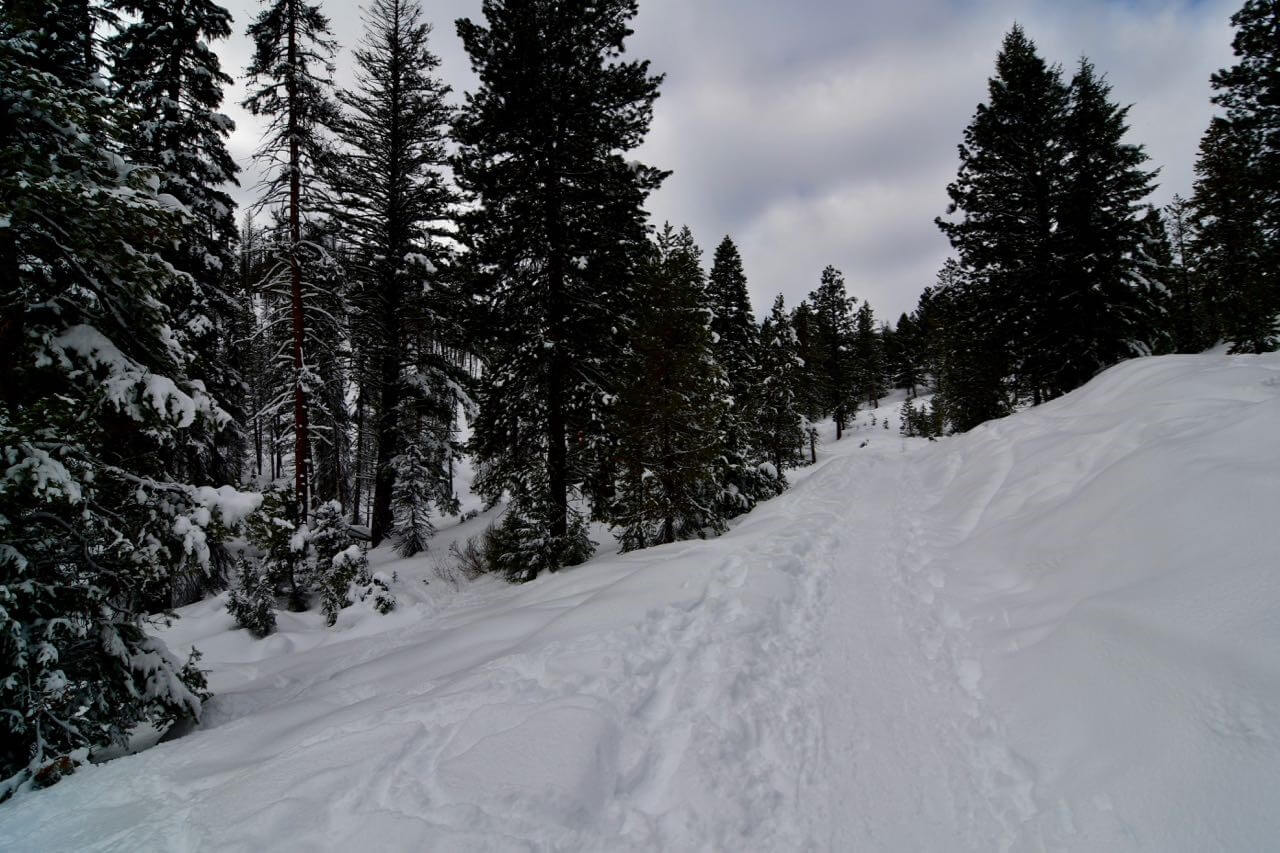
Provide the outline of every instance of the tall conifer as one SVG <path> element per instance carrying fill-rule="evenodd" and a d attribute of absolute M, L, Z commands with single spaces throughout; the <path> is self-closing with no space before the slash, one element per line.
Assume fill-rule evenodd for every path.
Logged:
<path fill-rule="evenodd" d="M 522 548 L 524 578 L 578 560 L 589 550 L 583 518 L 573 501 L 599 465 L 606 408 L 615 397 L 636 286 L 647 243 L 644 200 L 665 175 L 623 156 L 641 143 L 648 129 L 660 81 L 643 61 L 623 61 L 622 54 L 637 7 L 634 0 L 485 1 L 483 24 L 461 19 L 457 27 L 479 81 L 455 124 L 458 183 L 477 204 L 462 221 L 469 279 L 482 315 L 478 345 L 485 363 L 472 442 L 481 466 L 476 486 L 492 498 L 507 492 L 515 503 L 509 529 Z"/>

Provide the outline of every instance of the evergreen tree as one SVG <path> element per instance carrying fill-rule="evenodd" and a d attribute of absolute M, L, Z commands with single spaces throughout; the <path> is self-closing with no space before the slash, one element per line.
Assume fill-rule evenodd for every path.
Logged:
<path fill-rule="evenodd" d="M 241 557 L 236 560 L 236 570 L 234 583 L 228 595 L 227 609 L 239 626 L 248 630 L 256 637 L 263 638 L 274 632 L 276 627 L 276 617 L 274 587 L 268 575 L 256 562 Z"/>
<path fill-rule="evenodd" d="M 1164 218 L 1170 253 L 1170 262 L 1166 282 L 1170 292 L 1167 304 L 1171 351 L 1181 353 L 1203 352 L 1213 341 L 1212 334 L 1193 246 L 1197 241 L 1198 226 L 1191 202 L 1175 194 L 1171 203 L 1164 208 Z"/>
<path fill-rule="evenodd" d="M 730 237 L 726 235 L 716 249 L 707 282 L 707 302 L 711 312 L 710 323 L 715 357 L 728 378 L 733 407 L 749 418 L 750 402 L 754 389 L 754 376 L 758 354 L 758 331 L 753 315 L 740 253 Z"/>
<path fill-rule="evenodd" d="M 436 493 L 435 483 L 454 455 L 449 441 L 410 446 L 411 432 L 425 414 L 440 414 L 451 435 L 457 393 L 463 378 L 444 355 L 443 343 L 456 343 L 457 310 L 444 272 L 450 259 L 442 223 L 452 215 L 453 195 L 443 176 L 449 110 L 444 100 L 450 89 L 435 76 L 440 62 L 427 46 L 431 30 L 416 0 L 375 0 L 366 10 L 363 42 L 355 52 L 358 87 L 338 94 L 346 109 L 341 132 L 350 152 L 341 169 L 342 217 L 346 237 L 355 247 L 358 284 L 352 296 L 358 321 L 353 331 L 359 355 L 367 363 L 360 382 L 375 422 L 372 439 L 375 446 L 371 536 L 375 547 L 396 526 L 401 550 L 421 543 L 404 537 L 404 518 L 417 517 L 427 508 L 402 509 L 399 522 L 394 507 L 398 471 L 412 469 L 417 482 L 400 495 L 425 498 Z M 416 532 L 429 534 L 430 526 L 410 525 Z M 442 399 L 424 399 L 423 394 L 440 394 Z"/>
<path fill-rule="evenodd" d="M 204 680 L 191 661 L 179 663 L 148 630 L 152 621 L 143 604 L 172 582 L 174 572 L 208 566 L 210 549 L 250 502 L 181 480 L 176 460 L 190 452 L 195 428 L 215 429 L 229 417 L 188 371 L 192 355 L 173 333 L 177 320 L 162 296 L 190 285 L 159 253 L 181 236 L 181 215 L 156 190 L 156 173 L 125 158 L 124 127 L 133 116 L 96 78 L 95 13 L 87 4 L 61 8 L 17 0 L 0 9 L 0 150 L 0 305 L 0 565 L 0 800 L 54 761 L 70 767 L 72 752 L 109 743 L 123 744 L 136 724 L 199 717 Z"/>
<path fill-rule="evenodd" d="M 759 400 L 754 426 L 755 434 L 754 444 L 767 462 L 773 467 L 773 480 L 785 486 L 785 470 L 803 464 L 803 448 L 807 440 L 804 427 L 803 403 L 799 393 L 802 364 L 798 352 L 799 344 L 780 293 L 760 329 Z"/>
<path fill-rule="evenodd" d="M 865 401 L 873 408 L 878 408 L 880 399 L 886 392 L 884 384 L 885 369 L 884 360 L 884 342 L 876 327 L 874 313 L 869 303 L 864 300 L 855 314 L 852 347 L 856 392 L 860 401 Z"/>
<path fill-rule="evenodd" d="M 968 372 L 971 378 L 999 383 L 1011 373 L 1019 377 L 1038 403 L 1058 360 L 1041 349 L 1040 335 L 1048 321 L 1037 322 L 1036 304 L 1044 293 L 1059 293 L 1061 270 L 1054 258 L 1054 213 L 1062 182 L 1063 139 L 1060 133 L 1068 114 L 1068 93 L 1057 66 L 1047 66 L 1021 28 L 1016 25 L 1005 37 L 988 90 L 988 102 L 979 105 L 959 147 L 961 165 L 956 180 L 948 186 L 949 214 L 963 213 L 959 221 L 936 220 L 958 253 L 967 283 L 963 300 L 951 303 L 977 315 L 969 326 L 982 337 L 969 345 L 974 357 L 994 357 L 998 361 Z M 1001 389 L 993 387 L 973 392 L 992 402 L 1003 394 Z"/>
<path fill-rule="evenodd" d="M 894 387 L 907 390 L 909 397 L 915 397 L 919 385 L 923 384 L 925 371 L 922 353 L 924 343 L 921 330 L 913 316 L 903 312 L 898 319 L 897 326 L 889 340 L 893 343 L 886 347 L 886 362 L 890 380 Z"/>
<path fill-rule="evenodd" d="M 402 453 L 393 460 L 395 483 L 392 499 L 393 527 L 391 532 L 396 544 L 396 550 L 402 557 L 411 557 L 427 549 L 430 538 L 434 535 L 435 527 L 431 520 L 432 500 L 436 493 L 433 473 L 422 451 L 422 444 L 412 440 Z"/>
<path fill-rule="evenodd" d="M 1199 227 L 1192 247 L 1199 264 L 1206 324 L 1210 341 L 1228 340 L 1236 352 L 1265 352 L 1275 347 L 1277 333 L 1273 255 L 1266 229 L 1266 188 L 1259 183 L 1260 133 L 1247 122 L 1215 117 L 1202 139 L 1195 168 L 1197 177 L 1193 202 Z"/>
<path fill-rule="evenodd" d="M 244 417 L 243 391 L 231 330 L 245 325 L 246 304 L 227 295 L 235 277 L 237 232 L 233 202 L 225 188 L 236 183 L 237 168 L 225 145 L 234 124 L 220 110 L 225 86 L 232 84 L 210 43 L 231 36 L 231 18 L 227 10 L 210 0 L 162 0 L 155 2 L 112 0 L 110 7 L 131 22 L 107 42 L 118 98 L 137 109 L 136 119 L 125 126 L 127 156 L 156 170 L 160 192 L 176 197 L 186 211 L 178 242 L 161 250 L 164 258 L 187 275 L 180 290 L 165 295 L 177 314 L 174 332 L 192 353 L 191 375 L 204 383 L 236 420 L 206 438 L 200 453 L 187 460 L 192 480 L 216 484 L 239 481 L 246 442 L 240 425 Z"/>
<path fill-rule="evenodd" d="M 1135 253 L 1136 269 L 1134 274 L 1137 290 L 1150 294 L 1150 323 L 1146 331 L 1151 354 L 1167 354 L 1174 351 L 1175 338 L 1172 309 L 1173 291 L 1169 285 L 1175 276 L 1173 251 L 1163 216 L 1160 209 L 1148 205 L 1146 214 L 1139 221 L 1138 247 Z"/>
<path fill-rule="evenodd" d="M 1104 368 L 1131 356 L 1149 354 L 1161 319 L 1156 306 L 1162 284 L 1142 277 L 1138 268 L 1143 242 L 1139 202 L 1151 192 L 1154 173 L 1140 169 L 1147 158 L 1141 146 L 1125 144 L 1127 109 L 1109 101 L 1110 88 L 1083 59 L 1070 84 L 1070 104 L 1062 134 L 1064 159 L 1061 195 L 1052 214 L 1056 220 L 1054 262 L 1058 272 L 1047 291 L 1032 305 L 1034 335 L 1045 367 L 1034 378 L 1044 397 L 1056 397 L 1081 385 Z"/>
<path fill-rule="evenodd" d="M 749 511 L 757 501 L 775 495 L 781 483 L 776 479 L 763 475 L 757 463 L 765 459 L 758 449 L 751 446 L 751 426 L 759 417 L 759 331 L 753 316 L 740 253 L 730 237 L 726 236 L 716 248 L 706 288 L 706 303 L 709 311 L 713 354 L 725 378 L 727 402 L 719 429 L 726 504 L 721 509 L 729 518 Z"/>
<path fill-rule="evenodd" d="M 328 625 L 334 625 L 339 611 L 351 604 L 352 584 L 368 585 L 369 581 L 366 557 L 352 539 L 341 503 L 330 501 L 319 506 L 315 513 L 314 520 L 308 531 L 308 539 L 313 561 L 312 575 L 314 583 L 320 594 L 322 608 Z"/>
<path fill-rule="evenodd" d="M 1202 224 L 1200 258 L 1221 332 L 1237 352 L 1259 352 L 1275 349 L 1280 342 L 1280 229 L 1280 3 L 1275 0 L 1247 0 L 1230 20 L 1236 30 L 1232 45 L 1237 63 L 1212 75 L 1213 102 L 1225 111 L 1225 116 L 1214 119 L 1201 145 L 1194 202 Z"/>
<path fill-rule="evenodd" d="M 831 265 L 823 270 L 819 287 L 809 295 L 808 303 L 811 307 L 809 354 L 812 359 L 812 375 L 823 415 L 830 415 L 835 419 L 837 441 L 841 438 L 851 418 L 856 414 L 859 398 L 854 360 L 851 351 L 854 335 L 853 307 L 856 300 L 847 296 L 842 273 Z"/>
<path fill-rule="evenodd" d="M 929 330 L 932 371 L 935 378 L 936 406 L 945 421 L 956 431 L 966 431 L 988 420 L 1005 416 L 1013 410 L 1013 390 L 1004 371 L 1006 363 L 1001 350 L 1003 343 L 995 332 L 997 325 L 990 313 L 998 301 L 982 291 L 983 282 L 971 280 L 956 259 L 948 259 L 938 273 L 936 286 L 923 294 L 919 310 L 923 326 Z"/>
<path fill-rule="evenodd" d="M 481 84 L 467 98 L 454 130 L 459 149 L 454 168 L 461 186 L 477 204 L 462 220 L 469 281 L 483 318 L 477 343 L 485 363 L 472 444 L 481 466 L 475 487 L 492 498 L 508 492 L 513 502 L 507 532 L 526 544 L 521 577 L 565 565 L 590 552 L 581 515 L 572 500 L 598 469 L 602 455 L 604 411 L 615 395 L 639 268 L 647 247 L 644 200 L 665 175 L 623 158 L 646 134 L 661 78 L 649 75 L 647 62 L 620 59 L 637 8 L 635 0 L 485 1 L 486 26 L 462 19 L 457 28 Z"/>
<path fill-rule="evenodd" d="M 668 223 L 658 235 L 652 267 L 634 328 L 632 363 L 616 410 L 621 470 L 612 514 L 624 551 L 722 532 L 725 528 L 722 492 L 729 488 L 723 477 L 721 426 L 728 408 L 723 373 L 713 354 L 713 336 L 708 326 L 700 254 L 687 227 L 677 234 Z"/>
<path fill-rule="evenodd" d="M 265 196 L 259 204 L 284 208 L 284 233 L 278 236 L 274 291 L 286 291 L 290 332 L 288 358 L 293 410 L 295 500 L 299 519 L 307 513 L 311 494 L 310 471 L 309 399 L 318 376 L 314 361 L 310 362 L 306 325 L 306 294 L 316 286 L 303 271 L 309 266 L 328 262 L 317 245 L 303 242 L 303 223 L 307 216 L 328 209 L 330 202 L 326 179 L 331 171 L 332 148 L 323 130 L 334 125 L 337 111 L 331 98 L 334 43 L 329 37 L 329 22 L 318 6 L 299 0 L 273 0 L 252 22 L 247 31 L 254 44 L 254 53 L 247 70 L 251 90 L 243 105 L 254 115 L 269 117 L 268 128 L 255 158 L 266 174 L 264 180 Z"/>

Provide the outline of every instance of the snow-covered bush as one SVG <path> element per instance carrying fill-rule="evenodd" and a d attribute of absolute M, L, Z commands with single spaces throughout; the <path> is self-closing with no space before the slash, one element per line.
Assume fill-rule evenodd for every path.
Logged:
<path fill-rule="evenodd" d="M 236 560 L 237 578 L 228 598 L 227 609 L 239 626 L 248 630 L 257 637 L 262 638 L 274 632 L 276 626 L 274 586 L 265 572 L 253 562 L 242 557 Z"/>
<path fill-rule="evenodd" d="M 377 572 L 370 577 L 366 575 L 366 581 L 362 583 L 356 596 L 361 601 L 372 599 L 373 608 L 379 613 L 384 615 L 393 611 L 398 604 L 394 594 L 391 590 L 391 585 L 395 579 L 395 575 L 388 577 L 385 573 Z"/>
<path fill-rule="evenodd" d="M 359 546 L 354 543 L 340 503 L 336 501 L 328 501 L 316 510 L 309 536 L 309 542 L 312 553 L 312 580 L 320 595 L 322 609 L 329 625 L 333 625 L 340 610 L 351 604 L 351 588 L 354 582 L 367 582 L 367 559 Z"/>
<path fill-rule="evenodd" d="M 562 537 L 551 536 L 544 526 L 523 516 L 510 507 L 500 523 L 486 530 L 484 540 L 484 560 L 490 571 L 501 573 L 511 582 L 521 583 L 533 579 L 543 571 L 554 571 L 560 567 L 577 565 L 590 558 L 595 544 L 588 538 L 586 521 L 580 513 L 569 512 L 568 532 Z"/>
<path fill-rule="evenodd" d="M 290 609 L 296 611 L 306 610 L 307 572 L 302 559 L 307 537 L 305 525 L 300 528 L 294 521 L 295 509 L 292 494 L 285 486 L 275 485 L 264 492 L 261 507 L 247 519 L 245 530 L 248 541 L 259 553 L 259 567 L 274 590 L 284 589 L 288 593 Z"/>
<path fill-rule="evenodd" d="M 321 564 L 317 555 L 317 576 L 322 610 L 326 617 L 327 624 L 331 626 L 335 624 L 338 612 L 352 604 L 352 587 L 358 585 L 371 586 L 371 580 L 368 575 L 367 559 L 357 544 L 353 544 L 332 557 L 327 565 Z"/>

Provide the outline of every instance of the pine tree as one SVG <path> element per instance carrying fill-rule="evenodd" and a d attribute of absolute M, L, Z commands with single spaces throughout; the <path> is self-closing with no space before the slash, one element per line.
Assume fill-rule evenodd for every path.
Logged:
<path fill-rule="evenodd" d="M 1003 343 L 996 333 L 997 323 L 990 313 L 998 301 L 982 291 L 983 282 L 971 280 L 956 259 L 948 259 L 938 273 L 936 286 L 923 293 L 918 311 L 924 328 L 928 329 L 931 369 L 935 379 L 935 405 L 951 428 L 963 432 L 991 419 L 1005 416 L 1012 411 L 1014 393 L 1004 372 L 1007 362 L 1001 349 Z"/>
<path fill-rule="evenodd" d="M 864 300 L 855 315 L 852 348 L 855 381 L 858 398 L 874 408 L 878 408 L 880 399 L 886 392 L 884 381 L 885 372 L 884 341 L 877 329 L 873 310 L 869 303 Z"/>
<path fill-rule="evenodd" d="M 1068 93 L 1057 66 L 1047 66 L 1021 28 L 1016 25 L 1005 37 L 988 90 L 988 102 L 979 105 L 959 147 L 961 165 L 956 180 L 947 187 L 951 202 L 947 213 L 964 215 L 959 221 L 936 220 L 957 251 L 966 283 L 964 298 L 952 303 L 978 315 L 968 326 L 982 338 L 970 342 L 973 357 L 994 357 L 997 361 L 968 372 L 971 378 L 998 383 L 1012 373 L 1039 403 L 1060 356 L 1045 353 L 1037 336 L 1043 334 L 1047 321 L 1036 309 L 1044 293 L 1059 293 L 1061 273 L 1054 254 L 1055 209 L 1062 182 L 1063 139 L 1060 132 L 1068 114 Z M 1002 396 L 1002 388 L 992 387 L 973 392 L 991 402 Z"/>
<path fill-rule="evenodd" d="M 632 336 L 633 358 L 616 410 L 620 468 L 612 515 L 624 551 L 722 532 L 725 528 L 724 470 L 721 428 L 729 407 L 723 373 L 714 356 L 713 335 L 708 325 L 700 253 L 688 228 L 676 233 L 668 223 L 658 236 L 645 293 Z"/>
<path fill-rule="evenodd" d="M 177 198 L 186 212 L 178 242 L 161 250 L 164 258 L 189 276 L 179 290 L 164 295 L 177 312 L 174 332 L 194 355 L 190 370 L 235 418 L 233 422 L 205 438 L 199 452 L 186 460 L 192 481 L 219 484 L 238 481 L 245 452 L 243 389 L 232 331 L 246 324 L 247 305 L 229 296 L 237 273 L 235 205 L 224 187 L 235 184 L 238 170 L 225 145 L 234 124 L 220 111 L 225 87 L 233 82 L 224 72 L 210 43 L 231 36 L 231 14 L 211 0 L 111 0 L 109 7 L 131 21 L 106 43 L 117 97 L 137 109 L 137 118 L 126 126 L 125 151 L 135 162 L 155 168 L 160 192 Z"/>
<path fill-rule="evenodd" d="M 660 82 L 642 61 L 623 62 L 621 56 L 637 7 L 634 0 L 513 2 L 489 0 L 483 6 L 487 26 L 463 19 L 456 26 L 481 84 L 469 95 L 453 130 L 459 147 L 455 168 L 460 185 L 477 204 L 461 221 L 470 285 L 481 312 L 479 347 L 484 366 L 472 443 L 481 468 L 475 486 L 492 498 L 508 492 L 513 502 L 508 530 L 528 545 L 521 577 L 562 566 L 589 553 L 584 524 L 573 500 L 600 466 L 606 405 L 614 398 L 641 261 L 647 251 L 645 199 L 665 175 L 622 156 L 640 144 L 647 131 Z"/>
<path fill-rule="evenodd" d="M 746 280 L 739 251 L 730 237 L 726 236 L 716 248 L 706 288 L 706 303 L 709 311 L 713 355 L 725 378 L 727 402 L 719 429 L 722 466 L 721 478 L 726 487 L 723 511 L 729 518 L 749 511 L 757 501 L 775 495 L 779 489 L 780 481 L 762 474 L 758 463 L 764 460 L 764 455 L 751 445 L 751 425 L 759 418 L 759 331 L 753 317 Z"/>
<path fill-rule="evenodd" d="M 924 360 L 921 354 L 925 343 L 922 339 L 922 332 L 915 318 L 904 311 L 900 316 L 891 338 L 892 344 L 886 350 L 886 359 L 889 376 L 894 387 L 908 390 L 908 396 L 914 398 L 918 388 L 925 380 Z"/>
<path fill-rule="evenodd" d="M 199 488 L 181 479 L 177 461 L 190 452 L 196 428 L 214 430 L 229 417 L 187 370 L 193 356 L 173 333 L 177 320 L 162 296 L 189 286 L 160 253 L 181 235 L 180 213 L 156 191 L 157 174 L 125 157 L 124 127 L 134 116 L 97 78 L 96 6 L 61 7 L 19 0 L 0 7 L 0 151 L 0 275 L 5 283 L 0 298 L 0 598 L 0 800 L 53 761 L 69 766 L 85 747 L 124 743 L 136 724 L 199 717 L 204 680 L 191 659 L 184 666 L 148 630 L 154 620 L 143 607 L 182 570 L 201 571 L 210 561 L 210 549 L 254 502 L 229 490 Z"/>
<path fill-rule="evenodd" d="M 437 496 L 437 479 L 422 449 L 424 445 L 407 435 L 409 440 L 403 452 L 391 462 L 394 469 L 394 487 L 392 497 L 393 526 L 391 532 L 398 553 L 404 557 L 411 557 L 427 549 L 430 538 L 434 535 L 435 527 L 431 520 L 432 501 Z"/>
<path fill-rule="evenodd" d="M 310 471 L 309 398 L 318 377 L 314 362 L 309 363 L 306 323 L 306 291 L 315 284 L 303 272 L 309 266 L 329 262 L 315 244 L 303 243 L 303 222 L 307 216 L 329 208 L 330 200 L 326 180 L 331 170 L 332 149 L 323 130 L 334 126 L 337 111 L 331 99 L 334 43 L 329 37 L 329 22 L 317 6 L 298 0 L 275 0 L 255 17 L 247 31 L 254 44 L 254 55 L 246 71 L 251 89 L 243 105 L 254 115 L 270 117 L 268 128 L 255 158 L 266 173 L 262 205 L 283 207 L 285 217 L 284 232 L 277 240 L 276 291 L 287 289 L 290 332 L 289 351 L 293 417 L 295 498 L 298 518 L 306 516 L 311 496 Z"/>
<path fill-rule="evenodd" d="M 759 400 L 754 426 L 755 438 L 753 442 L 773 470 L 772 479 L 785 486 L 785 470 L 803 464 L 803 448 L 807 440 L 804 428 L 803 402 L 799 393 L 802 364 L 798 352 L 799 344 L 780 293 L 760 329 Z"/>
<path fill-rule="evenodd" d="M 1170 252 L 1170 263 L 1166 283 L 1170 292 L 1167 304 L 1171 351 L 1181 353 L 1201 352 L 1213 343 L 1215 338 L 1207 312 L 1194 246 L 1198 239 L 1198 225 L 1192 203 L 1176 194 L 1171 203 L 1163 209 Z"/>
<path fill-rule="evenodd" d="M 268 575 L 256 562 L 241 557 L 236 560 L 235 580 L 227 598 L 227 610 L 239 626 L 249 631 L 258 638 L 266 637 L 276 630 L 276 617 L 274 588 Z"/>
<path fill-rule="evenodd" d="M 442 344 L 456 342 L 457 310 L 444 272 L 449 262 L 448 232 L 439 224 L 451 217 L 454 199 L 443 175 L 447 160 L 445 146 L 449 110 L 444 100 L 450 90 L 435 76 L 440 61 L 427 47 L 431 30 L 416 0 L 375 0 L 366 10 L 363 42 L 355 52 L 358 87 L 338 94 L 345 109 L 341 133 L 350 151 L 341 172 L 342 218 L 346 237 L 354 246 L 357 264 L 355 345 L 367 363 L 360 382 L 375 422 L 372 439 L 375 446 L 371 536 L 375 547 L 396 526 L 401 551 L 418 540 L 404 538 L 403 516 L 396 522 L 395 502 L 397 473 L 409 464 L 419 481 L 406 494 L 427 498 L 426 482 L 434 483 L 453 458 L 449 441 L 413 445 L 411 432 L 424 414 L 440 414 L 451 435 L 460 373 L 445 356 Z M 442 395 L 442 399 L 422 399 L 426 393 Z M 408 513 L 415 518 L 425 507 Z"/>
<path fill-rule="evenodd" d="M 1173 251 L 1164 218 L 1159 208 L 1148 205 L 1146 214 L 1139 220 L 1138 246 L 1135 252 L 1135 282 L 1138 289 L 1149 294 L 1150 315 L 1147 336 L 1151 354 L 1167 354 L 1175 351 L 1176 334 L 1173 325 L 1172 301 L 1175 294 L 1169 283 L 1175 278 Z"/>
<path fill-rule="evenodd" d="M 842 273 L 831 265 L 823 270 L 819 287 L 810 294 L 808 301 L 811 308 L 809 356 L 812 362 L 812 375 L 823 415 L 830 415 L 835 419 L 837 441 L 858 409 L 858 393 L 854 359 L 851 351 L 854 335 L 853 307 L 856 300 L 847 296 Z"/>
<path fill-rule="evenodd" d="M 1131 356 L 1149 354 L 1161 321 L 1157 307 L 1161 283 L 1140 277 L 1138 267 L 1143 238 L 1139 201 L 1151 192 L 1154 173 L 1140 169 L 1147 158 L 1141 146 L 1125 143 L 1127 109 L 1109 101 L 1110 88 L 1087 60 L 1081 60 L 1069 88 L 1070 102 L 1062 134 L 1064 157 L 1061 195 L 1055 206 L 1054 259 L 1057 274 L 1033 307 L 1033 338 L 1041 351 L 1043 368 L 1035 379 L 1045 398 L 1056 397 L 1081 385 L 1104 368 Z"/>
<path fill-rule="evenodd" d="M 1193 202 L 1199 226 L 1192 246 L 1199 263 L 1205 313 L 1211 341 L 1228 340 L 1235 352 L 1265 352 L 1275 347 L 1277 333 L 1271 248 L 1265 228 L 1266 206 L 1265 189 L 1259 182 L 1260 135 L 1249 124 L 1216 117 L 1202 139 L 1195 169 L 1197 177 Z"/>
<path fill-rule="evenodd" d="M 350 595 L 353 584 L 368 584 L 367 558 L 353 540 L 341 504 L 337 501 L 328 501 L 317 508 L 307 534 L 312 563 L 311 574 L 313 583 L 320 594 L 322 610 L 330 627 L 335 624 L 338 612 L 352 603 Z"/>
<path fill-rule="evenodd" d="M 1212 75 L 1213 102 L 1226 113 L 1214 119 L 1201 144 L 1194 202 L 1201 224 L 1199 252 L 1212 317 L 1221 324 L 1221 333 L 1237 352 L 1263 352 L 1280 346 L 1280 173 L 1280 3 L 1275 0 L 1247 0 L 1230 20 L 1236 30 L 1232 45 L 1237 63 Z"/>

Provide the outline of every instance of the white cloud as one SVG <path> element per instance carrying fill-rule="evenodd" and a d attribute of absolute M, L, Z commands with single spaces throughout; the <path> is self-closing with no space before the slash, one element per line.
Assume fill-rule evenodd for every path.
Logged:
<path fill-rule="evenodd" d="M 1131 140 L 1143 143 L 1162 173 L 1156 203 L 1190 191 L 1196 145 L 1210 115 L 1208 76 L 1231 59 L 1229 18 L 1239 0 L 1039 0 L 909 0 L 892 4 L 809 0 L 642 0 L 630 54 L 652 60 L 653 70 L 667 75 L 642 160 L 675 172 L 649 204 L 656 219 L 689 224 L 708 253 L 725 233 L 732 234 L 742 250 L 757 310 L 762 312 L 780 290 L 792 305 L 816 285 L 821 270 L 828 262 L 842 268 L 853 294 L 870 299 L 881 318 L 892 319 L 911 306 L 949 251 L 932 220 L 946 208 L 945 186 L 956 168 L 955 148 L 977 103 L 983 99 L 1000 40 L 1015 19 L 1022 24 L 1046 58 L 1070 68 L 1085 54 L 1110 78 L 1117 101 L 1133 103 Z M 460 92 L 474 82 L 452 24 L 455 17 L 479 15 L 479 0 L 444 0 L 423 5 L 435 23 L 434 48 L 443 58 L 442 73 Z M 249 54 L 243 32 L 256 3 L 233 3 L 239 36 L 226 53 L 229 72 L 239 75 Z M 360 29 L 355 5 L 326 3 L 339 40 L 350 46 Z M 241 124 L 232 151 L 244 163 L 257 138 L 243 111 L 232 111 Z M 348 54 L 339 56 L 339 80 L 350 80 Z"/>

